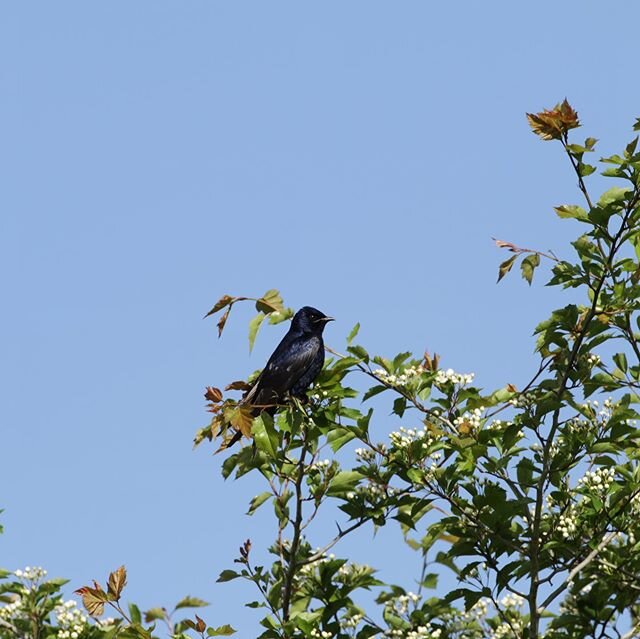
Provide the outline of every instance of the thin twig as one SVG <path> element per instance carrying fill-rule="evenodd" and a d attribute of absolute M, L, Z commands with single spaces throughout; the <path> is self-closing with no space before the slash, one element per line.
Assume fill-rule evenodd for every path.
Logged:
<path fill-rule="evenodd" d="M 561 584 L 553 591 L 549 595 L 542 603 L 538 609 L 539 613 L 543 612 L 556 597 L 565 590 L 567 585 L 571 582 L 580 571 L 590 564 L 605 547 L 614 540 L 618 532 L 614 531 L 604 536 L 598 545 L 579 563 L 571 570 Z"/>

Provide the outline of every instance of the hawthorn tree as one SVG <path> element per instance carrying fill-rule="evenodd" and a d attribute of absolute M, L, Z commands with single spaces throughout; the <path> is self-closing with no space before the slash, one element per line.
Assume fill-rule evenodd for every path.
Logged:
<path fill-rule="evenodd" d="M 270 565 L 255 565 L 250 548 L 262 538 L 244 542 L 234 569 L 223 570 L 219 580 L 243 579 L 254 584 L 257 600 L 246 605 L 265 609 L 261 638 L 326 637 L 488 638 L 589 637 L 628 638 L 639 635 L 640 587 L 640 432 L 636 426 L 640 367 L 639 327 L 640 293 L 640 159 L 636 137 L 621 154 L 601 159 L 604 176 L 614 178 L 616 185 L 594 198 L 586 179 L 598 169 L 585 161 L 598 142 L 589 137 L 581 145 L 568 139 L 570 131 L 579 127 L 578 113 L 566 101 L 527 118 L 536 136 L 560 143 L 576 176 L 584 203 L 555 206 L 558 217 L 577 221 L 581 231 L 565 257 L 496 241 L 513 254 L 499 266 L 499 281 L 519 261 L 523 277 L 530 283 L 542 258 L 552 262 L 550 285 L 569 289 L 570 302 L 535 327 L 539 365 L 524 388 L 506 386 L 488 393 L 474 385 L 473 375 L 440 369 L 438 356 L 401 353 L 391 358 L 371 354 L 357 341 L 358 325 L 348 335 L 343 355 L 329 347 L 330 356 L 305 405 L 292 401 L 280 407 L 275 419 L 266 414 L 253 418 L 249 407 L 213 388 L 207 390 L 212 422 L 197 433 L 196 442 L 223 440 L 222 476 L 260 475 L 265 490 L 250 501 L 249 514 L 271 502 L 275 518 Z M 398 526 L 417 553 L 418 593 L 406 592 L 407 584 L 383 584 L 369 565 L 358 565 L 338 556 L 340 540 L 362 526 Z M 250 323 L 250 343 L 265 318 L 276 324 L 291 315 L 276 290 L 256 300 L 258 314 Z M 392 411 L 407 424 L 380 442 L 371 435 L 379 410 L 367 404 L 376 395 L 387 397 Z M 334 504 L 344 517 L 334 538 L 317 539 L 309 534 L 310 525 Z M 233 305 L 248 298 L 224 296 L 209 313 L 224 312 L 217 326 L 221 334 Z M 444 570 L 452 572 L 459 586 L 447 593 L 436 588 Z M 357 604 L 361 589 L 377 591 L 376 606 L 365 609 Z M 237 429 L 247 437 L 239 451 L 225 450 L 223 445 Z M 248 384 L 234 381 L 226 390 L 245 390 Z M 352 446 L 356 455 L 341 454 Z"/>
<path fill-rule="evenodd" d="M 544 252 L 497 241 L 511 255 L 499 266 L 499 281 L 517 264 L 529 284 L 542 259 L 551 262 L 550 285 L 567 289 L 567 303 L 535 327 L 538 365 L 527 384 L 486 391 L 474 385 L 474 375 L 441 368 L 438 355 L 402 353 L 390 358 L 372 354 L 358 342 L 358 325 L 351 331 L 341 352 L 328 347 L 329 356 L 304 405 L 294 399 L 280 406 L 275 416 L 253 416 L 239 398 L 255 378 L 206 389 L 212 421 L 196 434 L 195 445 L 213 444 L 222 457 L 222 477 L 235 479 L 251 473 L 265 488 L 249 501 L 249 515 L 270 504 L 274 516 L 272 540 L 259 536 L 242 543 L 237 560 L 221 573 L 218 581 L 244 580 L 253 592 L 245 605 L 261 610 L 262 639 L 403 637 L 407 639 L 596 638 L 625 639 L 640 636 L 640 432 L 637 427 L 640 378 L 640 158 L 635 137 L 620 154 L 601 159 L 602 173 L 616 184 L 596 198 L 588 178 L 598 169 L 586 161 L 597 145 L 593 137 L 578 145 L 568 136 L 580 125 L 576 111 L 566 102 L 527 117 L 537 136 L 560 144 L 576 177 L 583 203 L 555 206 L 557 216 L 575 221 L 581 231 L 569 249 Z M 96 583 L 78 590 L 90 614 L 99 618 L 107 605 L 115 615 L 108 630 L 88 621 L 77 637 L 63 635 L 61 623 L 45 613 L 45 633 L 15 622 L 26 596 L 22 577 L 5 572 L 0 597 L 0 638 L 54 636 L 77 639 L 100 631 L 146 639 L 157 634 L 161 622 L 170 636 L 223 636 L 234 632 L 230 626 L 210 626 L 197 615 L 175 622 L 165 608 L 146 611 L 120 605 L 125 574 L 121 568 L 111 574 L 105 588 Z M 382 583 L 375 570 L 375 557 L 364 566 L 340 556 L 340 541 L 362 527 L 397 527 L 416 554 L 414 593 L 405 584 Z M 223 296 L 207 315 L 221 314 L 217 328 L 221 335 L 234 305 L 253 301 L 258 312 L 248 327 L 251 347 L 262 324 L 285 322 L 293 314 L 274 289 L 259 298 Z M 334 517 L 337 511 L 342 516 L 336 534 L 318 539 L 314 522 Z M 390 409 L 405 425 L 379 440 Z M 223 447 L 238 429 L 244 436 L 241 447 Z M 203 606 L 204 601 L 187 598 L 176 609 Z M 254 560 L 256 545 L 271 558 L 265 563 Z M 441 587 L 446 574 L 457 583 L 452 591 Z"/>

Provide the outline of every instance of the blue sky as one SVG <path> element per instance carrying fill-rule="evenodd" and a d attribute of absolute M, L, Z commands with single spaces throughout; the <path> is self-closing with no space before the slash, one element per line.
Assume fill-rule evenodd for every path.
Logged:
<path fill-rule="evenodd" d="M 257 295 L 276 286 L 293 308 L 309 303 L 338 318 L 327 330 L 327 343 L 339 347 L 356 320 L 362 323 L 361 340 L 372 352 L 439 351 L 446 366 L 475 373 L 483 386 L 523 382 L 533 366 L 531 328 L 566 297 L 535 282 L 530 290 L 517 276 L 495 286 L 497 264 L 505 257 L 492 245 L 491 236 L 562 254 L 576 229 L 552 215 L 551 205 L 579 200 L 573 175 L 558 148 L 531 135 L 523 115 L 569 97 L 585 124 L 578 137 L 597 136 L 601 155 L 616 152 L 631 138 L 631 125 L 640 112 L 636 75 L 638 4 L 580 1 L 528 4 L 509 2 L 246 2 L 141 0 L 100 3 L 54 1 L 0 4 L 0 263 L 3 285 L 1 392 L 0 504 L 7 533 L 0 540 L 0 564 L 10 568 L 38 564 L 78 586 L 125 563 L 129 570 L 128 596 L 145 606 L 170 604 L 190 592 L 214 603 L 205 616 L 213 623 L 232 623 L 243 636 L 255 636 L 257 616 L 240 605 L 254 594 L 242 585 L 213 583 L 246 537 L 257 539 L 271 519 L 243 517 L 249 499 L 262 488 L 253 480 L 222 482 L 219 458 L 190 448 L 194 430 L 205 423 L 202 388 L 243 377 L 262 365 L 286 327 L 264 329 L 251 356 L 245 334 L 250 309 L 237 309 L 221 342 L 202 315 L 222 293 Z M 347 550 L 363 559 L 375 552 L 383 578 L 397 576 L 396 564 L 367 530 Z"/>

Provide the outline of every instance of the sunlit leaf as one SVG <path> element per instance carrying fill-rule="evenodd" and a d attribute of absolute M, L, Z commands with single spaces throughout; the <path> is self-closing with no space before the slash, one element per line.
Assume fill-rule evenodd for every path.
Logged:
<path fill-rule="evenodd" d="M 257 495 L 251 500 L 249 508 L 247 512 L 248 515 L 252 515 L 256 510 L 270 498 L 274 495 L 272 492 L 267 491 Z"/>
<path fill-rule="evenodd" d="M 211 637 L 212 636 L 229 636 L 235 634 L 236 630 L 231 626 L 229 624 L 225 624 L 225 625 L 214 628 L 209 627 L 207 630 L 207 635 Z"/>
<path fill-rule="evenodd" d="M 175 609 L 176 610 L 183 608 L 196 608 L 208 606 L 208 602 L 198 598 L 190 596 L 186 596 L 176 604 Z"/>
<path fill-rule="evenodd" d="M 360 323 L 356 323 L 355 325 L 350 332 L 347 337 L 347 345 L 350 345 L 355 337 L 356 337 L 359 331 L 360 327 Z"/>
<path fill-rule="evenodd" d="M 126 570 L 124 565 L 119 567 L 116 571 L 110 573 L 108 580 L 108 592 L 114 599 L 118 600 L 124 587 L 126 584 Z"/>
<path fill-rule="evenodd" d="M 518 255 L 514 255 L 499 265 L 499 273 L 497 282 L 500 282 L 503 277 L 510 271 L 513 265 L 518 257 Z"/>
<path fill-rule="evenodd" d="M 231 413 L 228 419 L 232 426 L 244 436 L 248 438 L 251 436 L 251 431 L 253 420 L 252 407 L 245 405 L 238 405 Z"/>
<path fill-rule="evenodd" d="M 259 312 L 249 323 L 249 341 L 250 351 L 252 351 L 257 333 L 260 327 L 266 316 L 264 312 Z"/>
<path fill-rule="evenodd" d="M 267 314 L 273 312 L 282 312 L 284 309 L 283 301 L 278 290 L 274 289 L 270 289 L 260 298 L 256 302 L 256 311 Z"/>
<path fill-rule="evenodd" d="M 525 280 L 531 285 L 535 268 L 540 264 L 540 257 L 536 252 L 527 256 L 522 260 L 521 267 L 522 275 Z"/>
<path fill-rule="evenodd" d="M 208 317 L 213 314 L 224 308 L 240 298 L 235 298 L 229 295 L 223 295 L 216 303 L 206 314 L 204 318 Z"/>
<path fill-rule="evenodd" d="M 587 212 L 581 207 L 576 205 L 560 205 L 562 206 L 553 207 L 557 215 L 562 218 L 573 218 L 585 221 L 589 220 Z"/>
<path fill-rule="evenodd" d="M 580 126 L 577 112 L 572 108 L 566 98 L 563 102 L 558 104 L 551 109 L 546 109 L 536 114 L 526 113 L 532 131 L 543 140 L 562 139 L 569 130 Z"/>
<path fill-rule="evenodd" d="M 154 607 L 144 612 L 144 617 L 145 623 L 150 623 L 157 620 L 162 620 L 167 617 L 167 613 L 165 609 L 160 607 Z"/>

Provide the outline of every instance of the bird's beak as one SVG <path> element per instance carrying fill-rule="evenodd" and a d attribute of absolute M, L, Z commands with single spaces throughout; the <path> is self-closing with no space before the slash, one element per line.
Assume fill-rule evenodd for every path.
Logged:
<path fill-rule="evenodd" d="M 326 322 L 335 321 L 335 318 L 327 316 L 325 316 L 318 321 L 321 321 Z"/>

